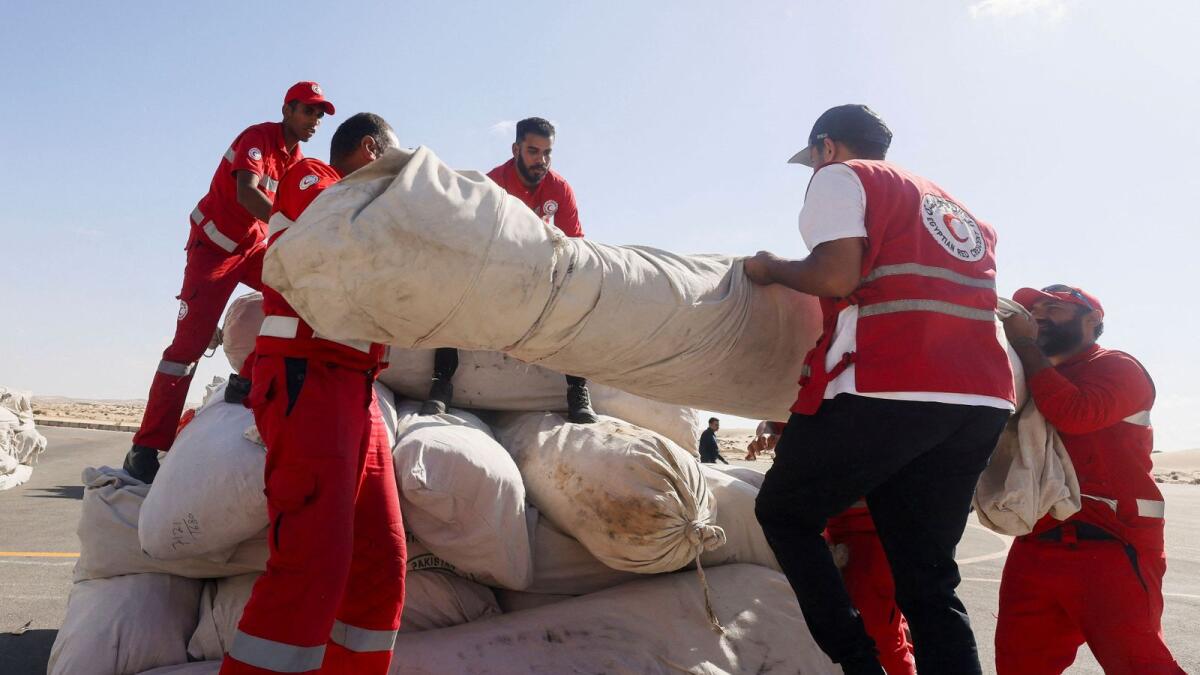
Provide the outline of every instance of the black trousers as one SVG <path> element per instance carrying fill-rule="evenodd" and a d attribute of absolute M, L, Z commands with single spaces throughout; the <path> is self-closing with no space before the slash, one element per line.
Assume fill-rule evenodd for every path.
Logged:
<path fill-rule="evenodd" d="M 454 348 L 436 348 L 434 358 L 434 379 L 450 380 L 456 372 L 459 365 L 458 350 Z M 580 385 L 585 387 L 588 382 L 585 378 L 569 375 L 565 375 L 568 386 Z"/>
<path fill-rule="evenodd" d="M 844 666 L 846 673 L 880 673 L 875 646 L 850 600 L 822 534 L 828 519 L 865 497 L 894 576 L 897 603 L 909 621 L 918 671 L 923 675 L 981 673 L 976 644 L 964 606 L 954 591 L 961 579 L 953 555 L 964 531 L 977 478 L 986 466 L 1009 412 L 998 408 L 878 399 L 845 394 L 824 402 L 815 416 L 793 414 L 777 445 L 775 462 L 767 473 L 755 507 L 763 531 L 795 593 L 813 637 L 830 658 Z"/>

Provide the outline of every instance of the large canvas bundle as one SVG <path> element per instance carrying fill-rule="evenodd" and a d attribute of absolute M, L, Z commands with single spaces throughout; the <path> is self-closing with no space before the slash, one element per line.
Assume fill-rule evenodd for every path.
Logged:
<path fill-rule="evenodd" d="M 122 470 L 101 467 L 84 469 L 82 479 L 85 487 L 77 531 L 80 542 L 80 556 L 74 571 L 74 581 L 80 581 L 143 573 L 162 573 L 193 578 L 222 577 L 264 570 L 269 549 L 264 530 L 226 549 L 195 557 L 166 560 L 151 558 L 141 548 L 138 536 L 138 521 L 150 486 L 132 478 Z"/>
<path fill-rule="evenodd" d="M 712 496 L 694 458 L 663 437 L 618 420 L 602 417 L 598 423 L 586 425 L 567 424 L 554 413 L 512 413 L 501 416 L 496 428 L 498 436 L 515 458 L 531 501 L 550 522 L 582 543 L 598 560 L 615 569 L 647 574 L 676 571 L 696 558 L 702 551 L 714 549 L 725 542 L 724 532 L 713 524 L 714 512 Z"/>
<path fill-rule="evenodd" d="M 52 648 L 47 669 L 48 675 L 131 675 L 161 666 L 186 663 L 187 659 L 187 641 L 196 626 L 202 582 L 163 574 L 136 574 L 104 579 L 84 581 L 74 584 L 68 599 L 65 619 Z"/>
<path fill-rule="evenodd" d="M 708 465 L 702 465 L 701 469 L 715 502 L 715 524 L 724 530 L 727 540 L 725 545 L 703 554 L 700 561 L 707 567 L 736 563 L 750 563 L 781 571 L 774 554 L 767 541 L 755 514 L 755 503 L 759 488 L 732 475 L 712 468 Z"/>
<path fill-rule="evenodd" d="M 417 416 L 418 404 L 407 402 L 399 405 L 399 439 L 392 453 L 406 528 L 436 555 L 454 565 L 461 572 L 488 583 L 518 590 L 530 585 L 533 573 L 529 529 L 525 504 L 525 489 L 518 468 L 502 445 L 497 443 L 487 425 L 471 414 L 453 409 L 439 416 Z"/>
<path fill-rule="evenodd" d="M 601 592 L 458 627 L 398 637 L 390 671 L 391 675 L 444 675 L 448 673 L 473 673 L 479 675 L 530 675 L 548 673 L 628 673 L 641 675 L 695 673 L 710 675 L 779 672 L 819 675 L 841 673 L 813 642 L 787 580 L 778 572 L 753 565 L 728 565 L 708 571 L 715 610 L 726 629 L 724 636 L 713 633 L 703 619 L 704 596 L 690 573 L 666 575 L 640 580 Z"/>
<path fill-rule="evenodd" d="M 683 255 L 642 247 L 619 247 L 566 237 L 480 173 L 452 171 L 426 148 L 394 150 L 325 191 L 267 252 L 263 275 L 319 333 L 342 339 L 362 339 L 409 348 L 449 346 L 470 350 L 505 351 L 521 360 L 609 384 L 648 398 L 763 419 L 780 419 L 792 404 L 803 355 L 820 333 L 820 314 L 816 299 L 777 286 L 758 287 L 748 282 L 739 259 L 716 255 Z"/>

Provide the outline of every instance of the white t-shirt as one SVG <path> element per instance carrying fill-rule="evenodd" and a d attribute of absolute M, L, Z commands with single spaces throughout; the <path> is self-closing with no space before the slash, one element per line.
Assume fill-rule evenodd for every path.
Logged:
<path fill-rule="evenodd" d="M 865 189 L 854 170 L 843 164 L 835 164 L 819 170 L 811 181 L 799 219 L 800 234 L 810 251 L 823 243 L 839 239 L 868 237 L 865 222 L 866 198 Z M 851 365 L 827 385 L 824 398 L 829 399 L 843 393 L 882 399 L 935 402 L 993 407 L 1013 411 L 1013 404 L 1007 400 L 989 396 L 940 392 L 858 392 L 855 383 L 855 364 Z M 851 305 L 839 314 L 825 365 L 827 370 L 832 369 L 847 352 L 856 351 L 856 333 L 859 307 Z M 1002 326 L 997 322 L 997 341 L 1003 346 Z"/>

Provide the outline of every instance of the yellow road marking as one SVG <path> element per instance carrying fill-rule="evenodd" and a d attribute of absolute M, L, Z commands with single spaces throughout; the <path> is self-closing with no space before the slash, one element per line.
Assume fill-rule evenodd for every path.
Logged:
<path fill-rule="evenodd" d="M 17 551 L 12 552 L 0 551 L 0 557 L 17 557 L 40 558 L 78 558 L 81 554 L 70 552 L 39 552 Z"/>

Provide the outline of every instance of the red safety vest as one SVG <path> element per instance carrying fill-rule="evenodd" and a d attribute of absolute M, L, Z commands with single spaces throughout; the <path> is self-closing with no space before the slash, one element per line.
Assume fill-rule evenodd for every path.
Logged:
<path fill-rule="evenodd" d="M 828 383 L 853 362 L 856 389 L 861 392 L 936 392 L 986 396 L 1014 401 L 1013 377 L 1009 360 L 998 339 L 994 314 L 997 304 L 994 251 L 996 238 L 993 228 L 974 217 L 936 184 L 884 161 L 856 160 L 845 162 L 859 177 L 866 195 L 867 248 L 863 258 L 860 284 L 848 298 L 821 299 L 824 322 L 822 337 L 806 357 L 799 396 L 791 412 L 814 415 L 821 403 Z M 850 305 L 858 305 L 856 351 L 845 353 L 835 367 L 826 371 L 826 358 L 840 312 Z"/>

